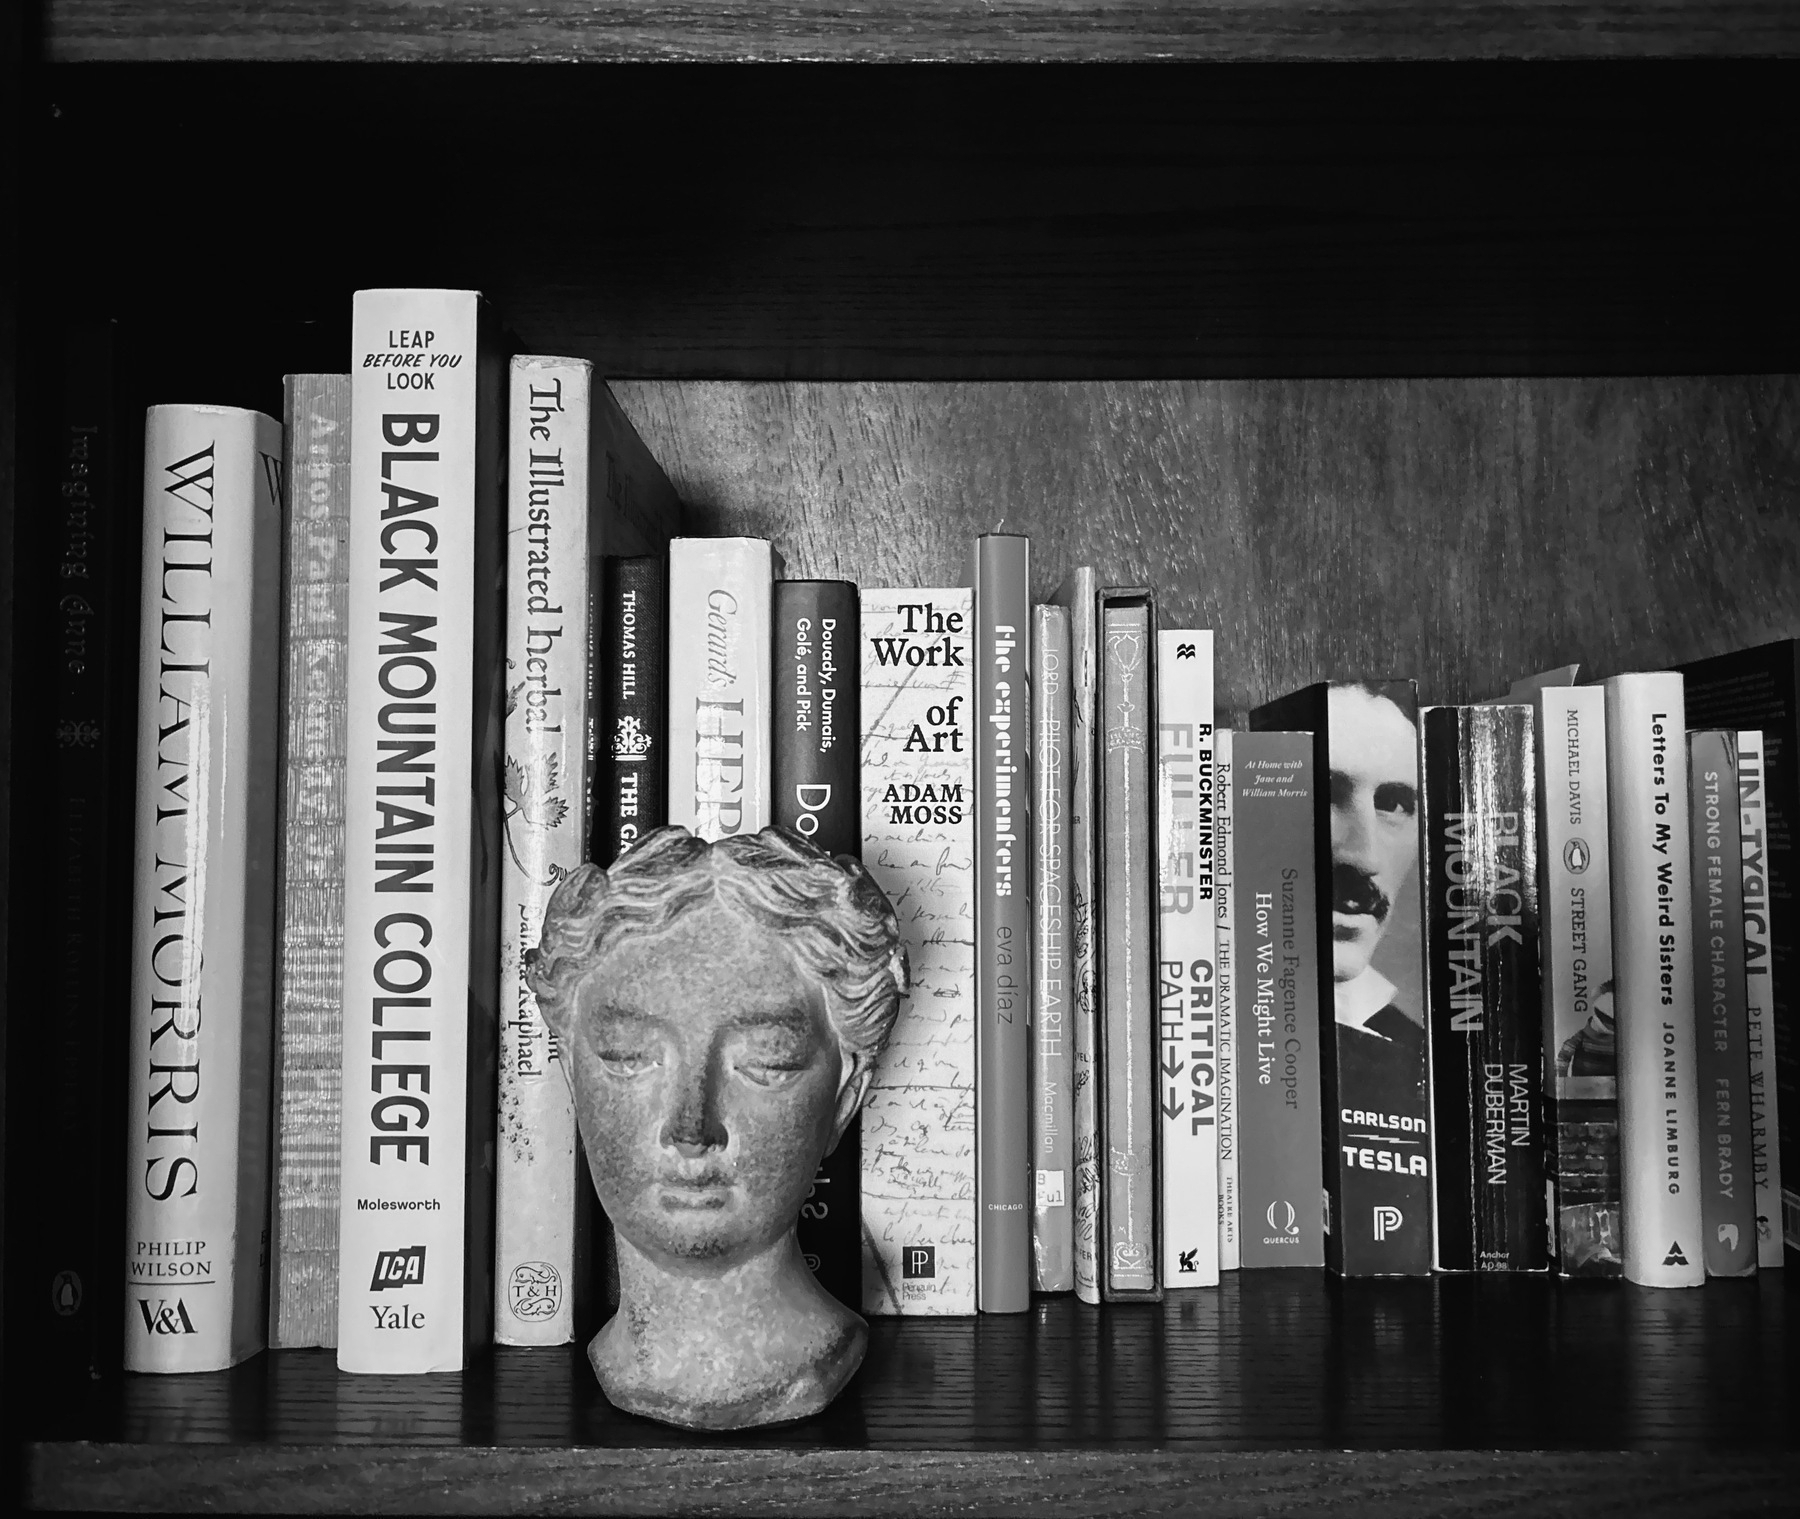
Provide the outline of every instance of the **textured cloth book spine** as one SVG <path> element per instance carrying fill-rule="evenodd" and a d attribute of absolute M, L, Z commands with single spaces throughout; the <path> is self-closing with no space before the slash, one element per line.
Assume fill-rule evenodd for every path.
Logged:
<path fill-rule="evenodd" d="M 1683 665 L 1688 720 L 1697 727 L 1757 727 L 1763 734 L 1763 773 L 1770 966 L 1768 993 L 1772 1009 L 1774 1084 L 1770 1097 L 1771 1135 L 1780 1213 L 1771 1253 L 1779 1259 L 1782 1236 L 1790 1248 L 1800 1249 L 1800 1038 L 1785 1036 L 1800 1026 L 1800 854 L 1795 851 L 1800 834 L 1800 640 L 1787 639 Z"/>
<path fill-rule="evenodd" d="M 34 1162 L 13 1171 L 11 1203 L 32 1226 L 14 1231 L 8 1244 L 20 1291 L 10 1350 L 13 1365 L 31 1367 L 34 1388 L 47 1379 L 78 1385 L 117 1375 L 126 1304 L 118 1263 L 124 1255 L 127 1013 L 131 967 L 131 749 L 137 714 L 136 511 L 128 496 L 142 491 L 142 456 L 121 398 L 121 341 L 113 322 L 75 318 L 62 331 L 60 359 L 37 394 L 46 414 L 45 471 L 15 520 L 17 627 L 41 629 L 33 659 L 14 663 L 13 796 L 34 801 L 14 811 L 15 847 L 33 862 L 29 888 L 15 876 L 13 943 L 35 947 L 29 959 L 33 1017 L 14 1020 L 7 1054 L 12 1070 L 33 1076 L 14 1087 L 14 1121 L 33 1136 Z"/>
<path fill-rule="evenodd" d="M 1238 1163 L 1241 1268 L 1325 1265 L 1321 1172 L 1320 1046 L 1331 1025 L 1321 1022 L 1313 919 L 1317 909 L 1314 858 L 1314 745 L 1310 733 L 1237 732 L 1232 737 L 1234 944 L 1234 998 L 1237 1015 Z"/>
<path fill-rule="evenodd" d="M 1074 1289 L 1073 1123 L 1072 950 L 1068 881 L 1070 732 L 1069 709 L 1069 618 L 1066 608 L 1042 604 L 1033 608 L 1032 670 L 1035 908 L 1031 1091 L 1031 1153 L 1033 1170 L 1032 1285 L 1034 1291 L 1063 1292 Z"/>
<path fill-rule="evenodd" d="M 1755 1273 L 1757 1260 L 1745 971 L 1742 857 L 1738 830 L 1736 730 L 1701 730 L 1688 734 L 1693 907 L 1696 1041 L 1704 1260 L 1708 1276 L 1741 1276 Z"/>
<path fill-rule="evenodd" d="M 1622 1270 L 1619 1145 L 1605 697 L 1600 687 L 1552 686 L 1533 693 L 1538 759 L 1540 910 L 1543 951 L 1543 1085 L 1547 1106 L 1545 1166 L 1553 1190 L 1554 1231 L 1549 1247 L 1559 1274 L 1615 1278 Z"/>
<path fill-rule="evenodd" d="M 1157 832 L 1158 916 L 1157 979 L 1158 1105 L 1161 1124 L 1159 1281 L 1164 1289 L 1218 1284 L 1218 1046 L 1216 1020 L 1216 921 L 1214 904 L 1213 641 L 1209 630 L 1157 631 Z"/>
<path fill-rule="evenodd" d="M 391 289 L 358 291 L 353 308 L 343 1091 L 338 1366 L 349 1372 L 414 1373 L 462 1370 L 471 1348 L 491 1339 L 494 1135 L 501 837 L 499 781 L 502 737 L 505 365 L 482 342 L 481 297 L 471 290 Z"/>
<path fill-rule="evenodd" d="M 776 581 L 773 590 L 774 638 L 772 792 L 773 822 L 800 834 L 828 854 L 861 856 L 859 609 L 857 586 L 845 581 Z M 798 1239 L 804 1257 L 822 1285 L 852 1310 L 861 1304 L 860 1120 L 854 1118 L 834 1148 L 821 1162 L 799 1216 Z"/>
<path fill-rule="evenodd" d="M 861 1118 L 862 1310 L 869 1314 L 973 1314 L 976 1310 L 973 610 L 969 589 L 864 590 L 861 595 L 862 857 L 896 910 L 909 967 L 909 990 L 875 1070 Z"/>
<path fill-rule="evenodd" d="M 1239 1196 L 1239 1119 L 1234 874 L 1234 731 L 1220 728 L 1214 735 L 1215 858 L 1214 862 L 1216 1019 L 1218 1034 L 1218 1131 L 1219 1261 L 1221 1272 L 1239 1269 L 1242 1220 Z"/>
<path fill-rule="evenodd" d="M 1535 740 L 1531 709 L 1525 705 L 1431 706 L 1422 712 L 1428 1015 L 1434 1109 L 1436 1254 L 1444 1271 L 1535 1271 L 1547 1265 L 1546 1196 L 1543 1170 L 1542 991 L 1537 875 Z"/>
<path fill-rule="evenodd" d="M 275 1041 L 274 1205 L 271 1218 L 269 1345 L 273 1348 L 335 1346 L 337 1327 L 344 897 L 347 589 L 351 391 L 350 375 L 298 374 L 285 377 L 287 514 L 282 779 Z"/>
<path fill-rule="evenodd" d="M 1315 867 L 1321 899 L 1317 920 L 1319 996 L 1335 1027 L 1320 1048 L 1328 1267 L 1347 1276 L 1428 1275 L 1432 1262 L 1430 1137 L 1422 921 L 1417 876 L 1421 851 L 1416 688 L 1410 679 L 1319 683 L 1253 711 L 1253 727 L 1314 733 Z"/>
<path fill-rule="evenodd" d="M 607 557 L 603 570 L 596 674 L 601 695 L 594 740 L 595 812 L 592 858 L 607 867 L 639 838 L 668 822 L 667 603 L 667 560 L 658 556 Z"/>
<path fill-rule="evenodd" d="M 1099 593 L 1100 676 L 1097 706 L 1100 718 L 1097 776 L 1100 1027 L 1101 1259 L 1101 1292 L 1108 1302 L 1158 1297 L 1157 1124 L 1155 838 L 1152 744 L 1155 680 L 1153 603 L 1147 590 L 1108 587 Z"/>
<path fill-rule="evenodd" d="M 148 413 L 145 441 L 134 918 L 128 1113 L 125 1368 L 145 1372 L 219 1371 L 261 1350 L 266 1335 L 267 1188 L 279 690 L 281 429 L 263 415 L 219 406 L 157 406 Z"/>
<path fill-rule="evenodd" d="M 1030 987 L 1033 974 L 1031 864 L 1030 543 L 1022 536 L 991 534 L 978 537 L 973 554 L 976 814 L 976 1107 L 978 1307 L 984 1312 L 1021 1312 L 1029 1308 L 1032 1170 L 1029 1148 Z"/>
<path fill-rule="evenodd" d="M 670 543 L 668 673 L 669 691 L 668 820 L 707 840 L 754 834 L 771 822 L 772 584 L 776 566 L 770 543 L 760 538 L 677 538 Z"/>
<path fill-rule="evenodd" d="M 547 903 L 558 882 L 585 859 L 588 827 L 588 729 L 591 578 L 599 569 L 601 499 L 594 490 L 590 455 L 591 365 L 580 359 L 517 355 L 510 364 L 508 406 L 506 686 L 501 825 L 500 1020 L 497 1078 L 494 1275 L 495 1340 L 502 1345 L 557 1345 L 572 1340 L 585 1286 L 590 1187 L 581 1171 L 572 1092 L 560 1049 L 525 979 L 524 955 L 538 943 Z"/>
<path fill-rule="evenodd" d="M 1099 1043 L 1095 876 L 1096 864 L 1096 704 L 1098 673 L 1097 582 L 1093 568 L 1084 566 L 1071 572 L 1052 599 L 1069 613 L 1070 641 L 1069 682 L 1070 726 L 1068 883 L 1071 957 L 1070 1015 L 1074 1061 L 1073 1086 L 1073 1217 L 1075 1289 L 1082 1302 L 1100 1302 L 1098 1225 L 1100 1205 L 1099 1092 L 1097 1077 Z"/>
<path fill-rule="evenodd" d="M 1625 1277 L 1641 1286 L 1699 1286 L 1704 1279 L 1695 1030 L 1689 810 L 1683 681 L 1679 674 L 1663 672 L 1614 677 L 1605 682 L 1607 742 Z"/>
<path fill-rule="evenodd" d="M 1779 1147 L 1779 1100 L 1776 1081 L 1774 1008 L 1772 998 L 1769 872 L 1764 753 L 1764 736 L 1758 728 L 1738 731 L 1739 838 L 1743 869 L 1742 887 L 1744 920 L 1747 1041 L 1750 1073 L 1751 1139 L 1759 1270 L 1782 1266 L 1784 1253 L 1780 1224 L 1781 1173 Z"/>

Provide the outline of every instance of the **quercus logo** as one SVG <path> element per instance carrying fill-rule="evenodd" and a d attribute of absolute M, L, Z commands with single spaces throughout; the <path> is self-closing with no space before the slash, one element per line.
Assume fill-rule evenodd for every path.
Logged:
<path fill-rule="evenodd" d="M 146 1332 L 155 1335 L 183 1335 L 197 1332 L 181 1298 L 177 1298 L 172 1306 L 165 1298 L 156 1300 L 154 1307 L 148 1298 L 137 1300 Z"/>
<path fill-rule="evenodd" d="M 1272 1202 L 1266 1211 L 1265 1217 L 1271 1230 L 1278 1234 L 1292 1234 L 1296 1231 L 1297 1213 L 1290 1202 L 1278 1199 Z"/>
<path fill-rule="evenodd" d="M 398 1250 L 378 1252 L 369 1290 L 377 1291 L 423 1284 L 426 1250 L 424 1244 Z"/>

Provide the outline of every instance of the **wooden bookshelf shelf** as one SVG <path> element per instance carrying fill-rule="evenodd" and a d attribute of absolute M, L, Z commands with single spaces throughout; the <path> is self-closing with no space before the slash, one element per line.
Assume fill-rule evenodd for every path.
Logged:
<path fill-rule="evenodd" d="M 521 348 L 593 358 L 707 530 L 769 533 L 792 571 L 879 584 L 957 582 L 975 531 L 1030 531 L 1046 578 L 1084 559 L 1161 587 L 1167 617 L 1219 630 L 1221 708 L 1233 714 L 1333 667 L 1416 673 L 1428 700 L 1494 693 L 1519 672 L 1579 657 L 1595 671 L 1664 663 L 1791 633 L 1800 567 L 1800 321 L 1786 221 L 1800 159 L 1800 15 L 1777 1 L 1189 0 L 726 4 L 285 0 L 42 0 L 0 59 L 0 102 L 20 132 L 0 180 L 18 265 L 0 259 L 0 778 L 11 789 L 43 678 L 43 629 L 13 622 L 13 531 L 44 493 L 34 383 L 72 315 L 119 318 L 121 395 L 279 407 L 280 374 L 343 365 L 352 289 L 388 282 L 486 290 Z M 1148 1309 L 1043 1302 L 1020 1318 L 876 1324 L 869 1360 L 846 1398 L 818 1421 L 753 1437 L 689 1438 L 611 1412 L 576 1352 L 496 1352 L 463 1377 L 347 1379 L 324 1353 L 272 1353 L 217 1377 L 107 1379 L 62 1397 L 6 1342 L 13 1497 L 41 1509 L 366 1512 L 1427 1514 L 1533 1508 L 1687 1518 L 1779 1508 L 1800 1481 L 1800 1319 L 1783 1273 L 1679 1294 L 1501 1279 L 1345 1284 L 1311 1273 L 1258 1273 Z M 8 789 L 8 1027 L 42 1006 L 50 958 L 30 951 L 33 796 Z M 7 1069 L 8 1172 L 40 1152 L 18 1066 Z M 825 59 L 805 68 L 721 68 L 721 59 Z"/>
<path fill-rule="evenodd" d="M 541 0 L 527 9 L 498 0 L 418 5 L 389 0 L 347 6 L 340 0 L 287 0 L 248 8 L 229 0 L 171 0 L 149 7 L 122 0 L 50 0 L 46 32 L 51 56 L 59 61 L 302 58 L 339 61 L 813 60 L 873 62 L 1221 59 L 1422 59 L 1792 56 L 1800 51 L 1800 24 L 1779 0 L 1574 0 L 1162 0 L 1015 0 L 996 6 L 973 0 L 901 0 L 894 4 L 793 0 L 781 6 L 684 4 L 676 0 Z"/>
<path fill-rule="evenodd" d="M 757 1434 L 693 1438 L 610 1410 L 578 1351 L 500 1350 L 464 1376 L 360 1378 L 338 1374 L 328 1351 L 268 1353 L 228 1373 L 178 1378 L 131 1377 L 63 1407 L 39 1406 L 25 1460 L 25 1499 L 36 1507 L 461 1512 L 799 1512 L 909 1513 L 958 1498 L 982 1511 L 1182 1512 L 1202 1496 L 1319 1506 L 1367 1501 L 1371 1512 L 1467 1511 L 1559 1493 L 1571 1512 L 1600 1493 L 1655 1514 L 1678 1478 L 1703 1513 L 1750 1509 L 1800 1477 L 1800 1314 L 1781 1274 L 1681 1293 L 1520 1277 L 1344 1283 L 1314 1271 L 1248 1272 L 1158 1305 L 1088 1308 L 1068 1298 L 1041 1299 L 1027 1316 L 874 1322 L 867 1363 L 842 1399 L 820 1419 Z"/>

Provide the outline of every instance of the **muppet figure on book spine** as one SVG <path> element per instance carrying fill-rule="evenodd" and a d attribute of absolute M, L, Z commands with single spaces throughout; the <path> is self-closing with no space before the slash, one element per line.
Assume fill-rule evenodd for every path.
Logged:
<path fill-rule="evenodd" d="M 551 899 L 528 979 L 567 1056 L 580 1132 L 596 1188 L 616 1232 L 621 1307 L 590 1344 L 589 1356 L 608 1399 L 623 1410 L 694 1429 L 736 1429 L 802 1418 L 825 1408 L 858 1369 L 866 1348 L 867 1325 L 818 1286 L 795 1241 L 796 1220 L 818 1167 L 860 1108 L 906 987 L 907 969 L 894 912 L 880 888 L 852 856 L 830 857 L 779 827 L 709 843 L 676 826 L 651 833 L 606 870 L 586 864 L 568 876 Z"/>

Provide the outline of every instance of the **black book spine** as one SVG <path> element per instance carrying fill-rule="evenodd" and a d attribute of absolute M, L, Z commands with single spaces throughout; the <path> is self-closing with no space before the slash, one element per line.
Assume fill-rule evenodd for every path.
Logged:
<path fill-rule="evenodd" d="M 1522 706 L 1432 707 L 1423 712 L 1426 912 L 1429 1017 L 1436 1151 L 1437 1264 L 1444 1270 L 1536 1270 L 1544 1268 L 1547 1248 L 1543 1154 L 1541 972 L 1536 857 L 1535 741 L 1531 709 Z"/>
<path fill-rule="evenodd" d="M 797 833 L 827 853 L 861 856 L 860 705 L 860 610 L 857 586 L 843 581 L 777 581 L 773 588 L 774 659 L 771 776 L 774 823 Z M 853 1310 L 861 1311 L 860 1121 L 854 1119 L 833 1151 L 822 1162 L 801 1213 L 798 1234 L 801 1251 L 823 1287 Z"/>
<path fill-rule="evenodd" d="M 600 586 L 601 604 L 592 625 L 598 629 L 599 717 L 595 739 L 592 859 L 605 868 L 642 836 L 667 822 L 667 563 L 662 557 L 606 558 Z"/>
<path fill-rule="evenodd" d="M 35 1093 L 39 1116 L 32 1139 L 36 1196 L 20 1239 L 31 1262 L 23 1296 L 33 1330 L 24 1337 L 46 1371 L 87 1379 L 118 1371 L 123 1304 L 117 1263 L 124 1257 L 124 1057 L 129 919 L 138 520 L 118 482 L 133 433 L 116 393 L 116 337 L 111 323 L 85 323 L 66 334 L 48 445 L 45 511 L 20 514 L 35 527 L 21 544 L 20 600 L 36 609 L 35 624 L 48 630 L 49 656 L 40 670 L 34 788 L 43 801 L 36 862 L 42 894 L 32 906 L 40 981 L 32 1001 L 46 1016 L 28 1021 L 27 1040 L 40 1047 L 14 1051 L 47 1077 Z"/>

